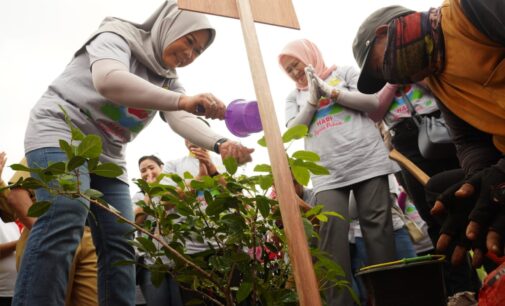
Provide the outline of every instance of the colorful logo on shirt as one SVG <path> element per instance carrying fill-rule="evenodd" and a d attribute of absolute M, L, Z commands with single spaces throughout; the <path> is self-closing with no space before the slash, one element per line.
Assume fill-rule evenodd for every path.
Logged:
<path fill-rule="evenodd" d="M 338 126 L 351 121 L 352 117 L 349 113 L 343 117 L 340 115 L 344 110 L 345 108 L 328 98 L 322 98 L 319 102 L 319 107 L 317 111 L 313 117 L 310 124 L 311 132 L 312 136 L 317 136 L 332 127 Z M 335 77 L 331 77 L 327 82 L 328 85 L 335 87 L 342 85 L 342 80 Z"/>
<path fill-rule="evenodd" d="M 389 110 L 393 115 L 394 120 L 404 117 L 408 114 L 409 118 L 410 111 L 405 101 L 405 99 L 401 91 L 399 90 L 395 93 L 395 97 L 389 109 Z M 425 95 L 423 91 L 416 87 L 410 85 L 406 85 L 403 90 L 408 98 L 413 105 L 415 101 L 421 100 Z M 416 109 L 416 112 L 422 112 L 422 110 L 433 105 L 434 102 L 433 99 L 425 99 L 422 101 L 422 105 L 418 104 L 415 105 Z"/>
<path fill-rule="evenodd" d="M 104 131 L 108 134 L 124 142 L 130 140 L 129 133 L 139 133 L 145 126 L 145 121 L 148 119 L 152 112 L 147 110 L 141 109 L 130 108 L 123 106 L 115 105 L 111 103 L 102 105 L 101 110 L 104 115 L 112 121 L 102 120 L 97 120 L 97 122 Z"/>

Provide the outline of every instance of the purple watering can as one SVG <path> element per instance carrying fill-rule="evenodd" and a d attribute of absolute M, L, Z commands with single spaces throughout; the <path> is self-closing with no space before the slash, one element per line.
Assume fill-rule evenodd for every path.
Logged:
<path fill-rule="evenodd" d="M 262 128 L 257 101 L 246 101 L 243 99 L 238 99 L 231 102 L 227 107 L 225 115 L 225 122 L 228 129 L 232 134 L 238 137 L 246 137 L 253 133 L 262 131 Z"/>

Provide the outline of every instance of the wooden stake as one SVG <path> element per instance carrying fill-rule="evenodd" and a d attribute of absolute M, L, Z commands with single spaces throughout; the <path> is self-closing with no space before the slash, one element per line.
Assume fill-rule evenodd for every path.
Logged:
<path fill-rule="evenodd" d="M 298 198 L 295 192 L 292 178 L 282 140 L 278 122 L 276 117 L 266 73 L 256 33 L 251 9 L 250 0 L 237 0 L 237 5 L 254 85 L 264 132 L 271 164 L 283 222 L 288 242 L 288 250 L 293 268 L 298 295 L 301 306 L 317 306 L 321 305 L 319 290 L 303 226 L 298 204 Z"/>

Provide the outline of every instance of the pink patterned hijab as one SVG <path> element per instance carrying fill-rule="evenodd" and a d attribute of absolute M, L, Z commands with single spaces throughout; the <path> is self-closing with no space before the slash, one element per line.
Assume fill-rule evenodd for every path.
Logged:
<path fill-rule="evenodd" d="M 336 69 L 336 66 L 327 67 L 325 63 L 321 53 L 317 46 L 312 42 L 306 39 L 300 39 L 291 42 L 286 45 L 281 52 L 278 58 L 279 62 L 286 56 L 290 56 L 296 58 L 302 62 L 307 65 L 311 65 L 314 67 L 315 73 L 318 77 L 324 80 Z M 296 87 L 300 90 L 306 90 L 307 86 L 302 85 L 297 82 Z"/>

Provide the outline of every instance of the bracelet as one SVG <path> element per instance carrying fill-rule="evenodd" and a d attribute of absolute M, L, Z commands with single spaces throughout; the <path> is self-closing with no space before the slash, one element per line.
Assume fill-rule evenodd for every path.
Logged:
<path fill-rule="evenodd" d="M 215 144 L 214 143 L 213 151 L 218 154 L 220 154 L 220 145 L 229 140 L 226 138 L 222 138 L 218 140 L 217 140 Z"/>
<path fill-rule="evenodd" d="M 339 96 L 341 91 L 338 89 L 333 89 L 331 92 L 330 98 L 335 101 L 337 100 Z"/>

